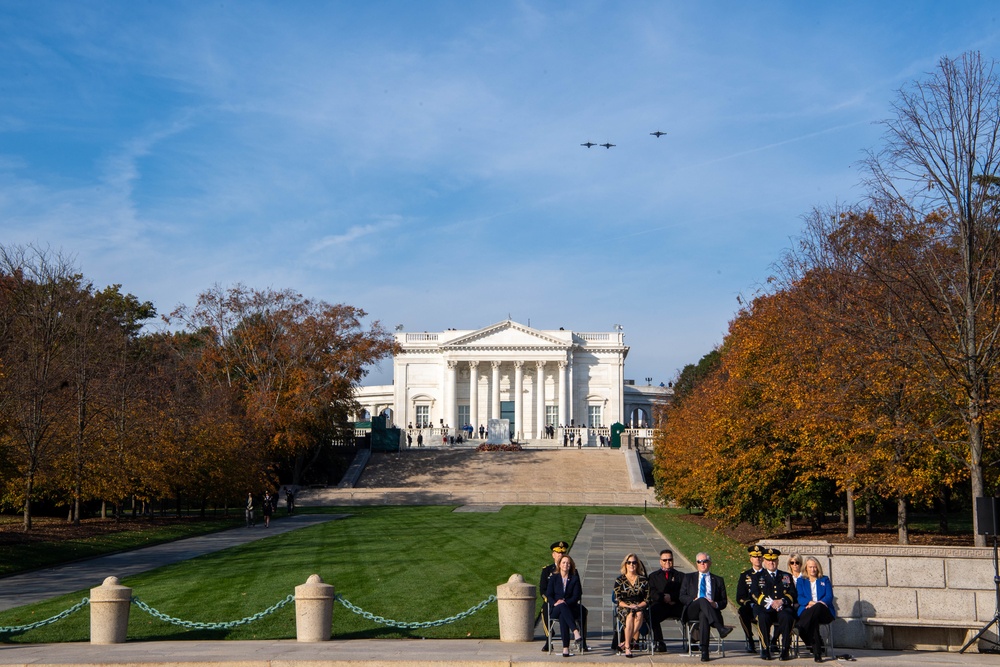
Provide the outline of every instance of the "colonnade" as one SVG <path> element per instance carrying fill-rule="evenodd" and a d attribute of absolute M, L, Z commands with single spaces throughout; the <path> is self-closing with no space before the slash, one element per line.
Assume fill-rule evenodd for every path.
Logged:
<path fill-rule="evenodd" d="M 568 425 L 572 417 L 569 408 L 572 402 L 568 364 L 565 359 L 553 360 L 512 360 L 514 374 L 511 392 L 514 403 L 514 417 L 510 433 L 515 437 L 540 437 L 544 431 L 546 412 L 545 369 L 548 364 L 556 364 L 558 369 L 556 380 L 556 394 L 552 398 L 558 407 L 557 425 Z M 448 360 L 447 367 L 444 414 L 446 422 L 461 427 L 458 411 L 458 372 L 461 364 L 467 364 L 469 371 L 469 422 L 474 428 L 492 418 L 499 419 L 501 414 L 500 369 L 504 362 L 499 360 Z M 525 365 L 530 365 L 527 372 L 531 372 L 530 363 L 535 365 L 533 388 L 535 406 L 533 423 L 525 423 L 524 388 Z M 489 387 L 489 398 L 486 414 L 480 414 L 479 386 L 480 382 L 479 364 L 490 364 Z"/>

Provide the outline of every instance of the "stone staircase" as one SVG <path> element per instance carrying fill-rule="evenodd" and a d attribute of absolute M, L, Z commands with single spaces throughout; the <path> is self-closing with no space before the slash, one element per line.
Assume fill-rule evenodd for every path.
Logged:
<path fill-rule="evenodd" d="M 302 490 L 296 500 L 300 506 L 319 506 L 365 504 L 465 504 L 486 505 L 509 504 L 640 506 L 658 504 L 651 490 L 644 486 L 635 451 L 591 448 L 564 448 L 560 446 L 555 448 L 527 449 L 517 452 L 479 452 L 472 448 L 424 449 L 409 449 L 396 453 L 373 453 L 366 467 L 352 488 L 330 488 Z"/>

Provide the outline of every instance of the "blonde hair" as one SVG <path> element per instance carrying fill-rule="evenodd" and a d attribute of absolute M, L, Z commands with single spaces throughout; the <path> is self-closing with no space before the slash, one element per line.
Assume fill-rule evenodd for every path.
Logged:
<path fill-rule="evenodd" d="M 637 574 L 646 575 L 645 567 L 642 561 L 637 554 L 633 553 L 629 553 L 623 560 L 621 564 L 620 569 L 621 574 L 626 574 L 627 568 L 626 563 L 629 559 L 634 557 L 638 564 L 637 567 Z"/>
<path fill-rule="evenodd" d="M 789 564 L 788 565 L 789 569 L 791 569 L 791 561 L 795 560 L 799 563 L 804 573 L 804 568 L 805 562 L 801 554 L 797 552 L 791 552 L 788 557 Z"/>
<path fill-rule="evenodd" d="M 807 567 L 810 562 L 816 563 L 817 569 L 817 579 L 818 579 L 824 576 L 822 565 L 817 559 L 813 557 L 809 557 L 803 562 L 802 571 L 807 578 L 809 576 Z"/>

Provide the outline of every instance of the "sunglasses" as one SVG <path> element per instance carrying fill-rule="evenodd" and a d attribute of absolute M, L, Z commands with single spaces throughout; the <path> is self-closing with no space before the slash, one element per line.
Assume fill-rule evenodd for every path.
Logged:
<path fill-rule="evenodd" d="M 697 560 L 696 562 L 699 564 L 706 564 L 711 562 L 710 560 L 706 559 L 702 560 Z"/>
<path fill-rule="evenodd" d="M 629 565 L 638 565 L 638 561 L 626 561 L 626 564 Z"/>
<path fill-rule="evenodd" d="M 673 562 L 673 559 L 671 558 L 661 558 L 660 561 L 663 562 Z"/>
<path fill-rule="evenodd" d="M 801 565 L 801 562 L 796 560 L 790 560 L 789 563 L 791 565 Z"/>

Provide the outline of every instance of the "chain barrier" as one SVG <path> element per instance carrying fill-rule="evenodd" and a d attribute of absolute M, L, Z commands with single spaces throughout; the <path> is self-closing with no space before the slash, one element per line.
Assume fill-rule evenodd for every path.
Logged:
<path fill-rule="evenodd" d="M 275 612 L 294 600 L 294 594 L 290 594 L 284 599 L 258 613 L 234 621 L 209 623 L 203 622 L 187 621 L 167 615 L 155 609 L 136 597 L 132 597 L 131 602 L 150 615 L 163 621 L 190 629 L 207 630 L 226 630 L 253 622 Z M 472 615 L 496 601 L 496 595 L 490 595 L 484 600 L 465 611 L 450 617 L 433 621 L 411 622 L 403 622 L 385 618 L 359 608 L 341 596 L 335 596 L 335 600 L 354 613 L 379 624 L 402 629 L 417 629 L 442 626 L 459 621 Z M 53 623 L 69 616 L 90 603 L 90 599 L 85 597 L 80 602 L 52 617 L 29 624 L 18 626 L 0 626 L 0 635 L 24 632 Z"/>
<path fill-rule="evenodd" d="M 443 626 L 463 619 L 476 613 L 497 599 L 495 595 L 491 595 L 481 602 L 465 611 L 450 617 L 434 621 L 414 622 L 404 622 L 387 619 L 357 607 L 341 596 L 337 595 L 334 599 L 354 613 L 380 624 L 392 627 L 406 629 L 416 629 Z"/>
<path fill-rule="evenodd" d="M 276 611 L 294 600 L 294 594 L 290 594 L 284 599 L 258 613 L 235 621 L 211 623 L 188 621 L 169 616 L 151 607 L 136 597 L 132 597 L 132 602 L 140 609 L 163 621 L 190 629 L 207 630 L 219 630 L 230 629 L 256 621 Z"/>
<path fill-rule="evenodd" d="M 90 603 L 89 598 L 85 597 L 80 602 L 52 617 L 29 624 L 20 626 L 12 626 L 0 627 L 0 635 L 24 632 L 53 623 L 69 616 Z"/>

